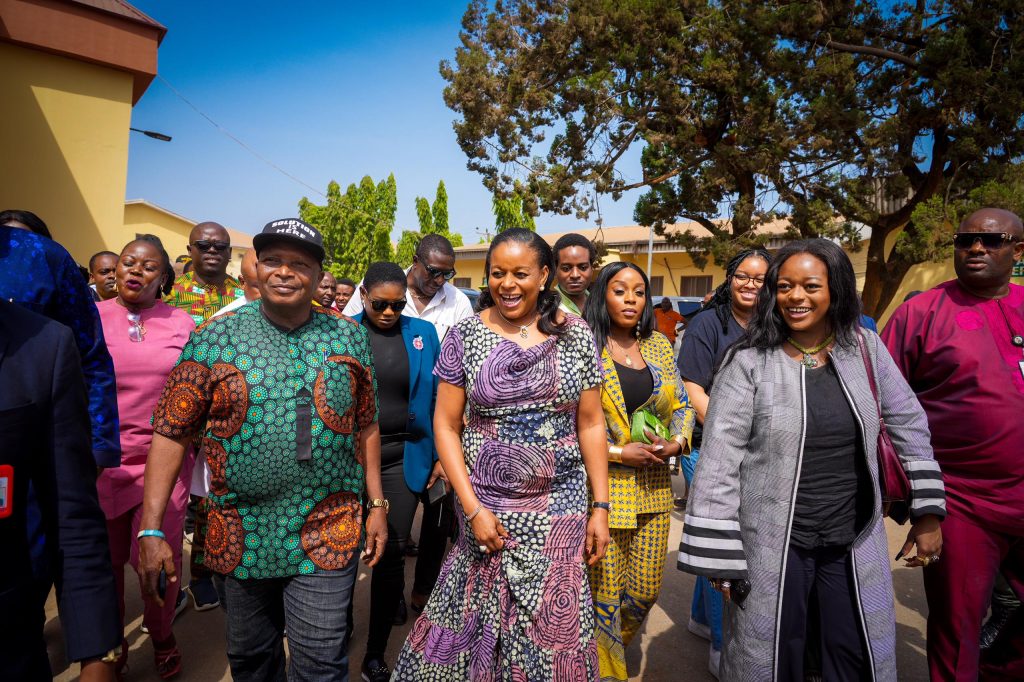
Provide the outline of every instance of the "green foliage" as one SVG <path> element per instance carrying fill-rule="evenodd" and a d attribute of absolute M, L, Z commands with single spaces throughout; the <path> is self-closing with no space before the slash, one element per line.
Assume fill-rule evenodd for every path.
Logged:
<path fill-rule="evenodd" d="M 492 203 L 492 209 L 495 216 L 495 229 L 499 233 L 512 228 L 524 228 L 536 232 L 534 217 L 524 210 L 524 202 L 522 198 L 517 196 L 502 198 L 495 196 Z"/>
<path fill-rule="evenodd" d="M 412 265 L 414 256 L 419 243 L 422 238 L 422 233 L 415 231 L 403 230 L 402 234 L 395 251 L 395 262 L 402 266 L 403 268 L 407 268 Z"/>
<path fill-rule="evenodd" d="M 931 228 L 914 220 L 915 209 L 953 188 L 964 196 L 999 175 L 999 168 L 1019 160 L 1024 152 L 1024 28 L 1018 0 L 990 0 L 984 3 L 926 0 L 916 3 L 832 2 L 817 0 L 721 0 L 620 2 L 508 0 L 496 4 L 475 0 L 467 11 L 454 61 L 441 64 L 445 101 L 458 115 L 454 128 L 469 165 L 496 196 L 526 199 L 530 215 L 537 209 L 586 217 L 596 210 L 595 195 L 621 196 L 627 189 L 646 188 L 634 211 L 637 221 L 658 228 L 681 219 L 698 222 L 711 236 L 684 235 L 679 241 L 719 261 L 734 250 L 758 241 L 756 228 L 778 217 L 789 217 L 792 236 L 825 236 L 856 244 L 858 223 L 871 228 L 865 301 L 876 314 L 885 308 L 909 268 L 928 251 L 909 247 L 886 252 L 886 238 L 903 230 L 909 243 L 928 243 Z M 635 147 L 641 147 L 640 169 L 620 167 Z"/>
<path fill-rule="evenodd" d="M 336 276 L 360 279 L 370 263 L 392 258 L 390 236 L 394 226 L 397 207 L 397 191 L 394 175 L 376 184 L 366 175 L 358 185 L 352 183 L 343 195 L 337 182 L 330 182 L 327 189 L 327 204 L 318 206 L 304 196 L 298 203 L 300 217 L 321 231 L 327 256 L 324 266 Z"/>

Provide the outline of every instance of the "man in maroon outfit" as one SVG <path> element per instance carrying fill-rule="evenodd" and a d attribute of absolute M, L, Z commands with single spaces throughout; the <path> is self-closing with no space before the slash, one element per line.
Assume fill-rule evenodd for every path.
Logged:
<path fill-rule="evenodd" d="M 1024 288 L 1009 283 L 1014 262 L 1024 256 L 1022 221 L 1014 214 L 1000 209 L 982 209 L 965 218 L 954 237 L 954 264 L 957 278 L 913 298 L 898 308 L 881 336 L 928 415 L 936 461 L 940 464 L 946 489 L 948 515 L 942 525 L 944 549 L 941 561 L 923 569 L 929 611 L 927 634 L 928 661 L 932 681 L 979 680 L 979 634 L 1000 566 L 1015 593 L 1024 594 L 1024 326 Z M 1013 642 L 1017 660 L 981 666 L 981 679 L 1018 679 L 1024 676 L 1024 642 Z"/>

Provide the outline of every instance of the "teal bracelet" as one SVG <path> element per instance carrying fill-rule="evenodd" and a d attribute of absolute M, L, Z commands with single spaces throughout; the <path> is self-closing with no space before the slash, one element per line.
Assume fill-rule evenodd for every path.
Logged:
<path fill-rule="evenodd" d="M 137 535 L 137 539 L 140 539 L 144 537 L 158 537 L 162 539 L 166 540 L 166 536 L 161 530 L 157 529 L 147 529 L 143 530 L 140 530 Z"/>

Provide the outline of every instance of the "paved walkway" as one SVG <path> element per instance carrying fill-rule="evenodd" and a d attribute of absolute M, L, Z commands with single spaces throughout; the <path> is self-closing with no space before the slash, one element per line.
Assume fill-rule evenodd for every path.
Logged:
<path fill-rule="evenodd" d="M 688 633 L 686 626 L 694 578 L 675 569 L 675 550 L 682 531 L 682 513 L 674 513 L 662 593 L 638 638 L 626 652 L 630 679 L 648 682 L 710 682 L 715 679 L 707 672 L 708 642 Z M 183 672 L 175 679 L 181 682 L 214 682 L 231 679 L 224 651 L 224 620 L 220 609 L 199 613 L 190 607 L 176 620 L 174 630 L 184 655 Z M 924 638 L 926 609 L 920 570 L 896 567 L 893 572 L 896 600 L 899 679 L 904 682 L 927 682 Z M 156 680 L 149 636 L 139 632 L 142 623 L 141 604 L 133 575 L 128 575 L 126 632 L 131 647 L 129 681 Z M 355 596 L 355 628 L 350 655 L 350 680 L 357 682 L 365 643 L 369 598 L 369 574 L 364 568 L 360 571 Z M 46 631 L 56 680 L 78 680 L 78 665 L 68 666 L 62 658 L 61 634 L 54 601 L 51 596 Z M 393 629 L 387 660 L 393 663 L 412 624 L 412 619 L 406 626 Z M 907 528 L 889 525 L 890 556 L 894 556 L 904 541 Z M 414 559 L 407 559 L 407 585 L 411 586 Z"/>

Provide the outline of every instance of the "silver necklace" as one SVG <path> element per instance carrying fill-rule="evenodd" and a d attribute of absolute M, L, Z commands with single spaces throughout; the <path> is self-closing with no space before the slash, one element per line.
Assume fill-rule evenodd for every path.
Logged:
<path fill-rule="evenodd" d="M 504 316 L 503 314 L 496 305 L 494 309 L 504 321 L 510 325 L 519 329 L 518 335 L 524 339 L 528 338 L 529 332 L 529 328 L 539 319 L 539 315 L 536 317 L 529 323 L 525 325 L 517 325 Z"/>

